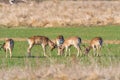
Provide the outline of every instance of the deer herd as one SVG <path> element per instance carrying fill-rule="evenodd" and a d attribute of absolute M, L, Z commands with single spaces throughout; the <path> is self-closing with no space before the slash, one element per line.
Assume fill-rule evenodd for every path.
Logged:
<path fill-rule="evenodd" d="M 32 49 L 34 45 L 41 45 L 43 50 L 43 55 L 46 56 L 47 56 L 46 51 L 47 44 L 51 49 L 49 50 L 53 51 L 53 49 L 57 48 L 57 55 L 64 55 L 66 58 L 66 56 L 70 56 L 71 55 L 70 48 L 72 46 L 76 48 L 77 50 L 76 56 L 78 57 L 79 56 L 85 54 L 83 55 L 87 55 L 92 48 L 93 50 L 93 52 L 94 56 L 98 56 L 101 54 L 99 54 L 103 43 L 103 39 L 100 37 L 96 37 L 91 40 L 88 47 L 86 47 L 86 46 L 82 44 L 82 42 L 81 38 L 77 36 L 73 36 L 66 39 L 64 39 L 63 35 L 60 35 L 55 38 L 57 39 L 51 40 L 47 37 L 45 36 L 34 36 L 30 37 L 27 39 L 28 43 L 29 47 L 28 45 L 27 52 L 30 57 L 31 55 L 31 49 Z M 12 53 L 14 46 L 14 40 L 12 39 L 6 39 L 4 43 L 2 44 L 0 44 L 1 45 L 0 50 L 2 49 L 4 50 L 6 54 L 6 59 L 7 57 L 8 51 L 10 54 L 10 58 L 12 57 Z M 84 51 L 81 49 L 81 45 L 82 46 L 85 48 Z M 65 54 L 64 52 L 65 49 Z"/>

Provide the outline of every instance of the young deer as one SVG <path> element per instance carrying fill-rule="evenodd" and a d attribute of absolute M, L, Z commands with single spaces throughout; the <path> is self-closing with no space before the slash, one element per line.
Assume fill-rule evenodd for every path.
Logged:
<path fill-rule="evenodd" d="M 62 44 L 60 48 L 63 53 L 64 48 L 65 50 L 65 56 L 67 56 L 67 52 L 69 49 L 69 57 L 70 55 L 70 46 L 74 46 L 77 50 L 78 51 L 77 54 L 77 58 L 80 54 L 80 51 L 82 54 L 80 46 L 81 42 L 81 38 L 76 36 L 74 37 L 72 37 L 65 39 L 64 43 Z"/>
<path fill-rule="evenodd" d="M 6 57 L 7 59 L 7 54 L 9 50 L 10 56 L 11 59 L 12 55 L 12 51 L 14 47 L 14 40 L 12 39 L 6 39 L 4 43 L 2 45 L 0 49 L 3 48 L 6 53 Z"/>
<path fill-rule="evenodd" d="M 103 39 L 100 37 L 96 37 L 92 39 L 90 43 L 90 45 L 87 49 L 86 47 L 85 53 L 89 54 L 88 53 L 92 48 L 94 52 L 94 57 L 96 53 L 98 57 L 99 55 L 99 51 L 101 48 L 103 43 Z"/>
<path fill-rule="evenodd" d="M 31 50 L 34 45 L 41 45 L 43 49 L 44 53 L 44 56 L 46 56 L 46 47 L 48 44 L 51 48 L 51 52 L 56 46 L 48 37 L 42 36 L 34 36 L 29 38 L 28 37 L 28 42 L 29 46 L 27 50 L 27 51 L 30 57 L 31 55 Z"/>
<path fill-rule="evenodd" d="M 60 36 L 56 36 L 58 37 L 54 40 L 52 41 L 57 45 L 58 51 L 58 55 L 61 55 L 62 54 L 60 50 L 60 46 L 64 43 L 64 39 L 63 35 L 58 35 Z"/>

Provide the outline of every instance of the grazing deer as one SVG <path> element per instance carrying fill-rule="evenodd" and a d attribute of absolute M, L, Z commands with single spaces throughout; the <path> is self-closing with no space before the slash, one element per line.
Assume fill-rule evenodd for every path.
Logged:
<path fill-rule="evenodd" d="M 52 41 L 57 45 L 58 51 L 58 55 L 61 55 L 62 54 L 60 50 L 60 46 L 64 43 L 64 39 L 63 35 L 58 35 L 60 36 L 56 36 L 58 37 L 54 40 Z"/>
<path fill-rule="evenodd" d="M 14 47 L 14 40 L 12 39 L 6 39 L 4 43 L 2 45 L 0 49 L 3 48 L 6 53 L 6 57 L 7 59 L 7 54 L 9 50 L 10 56 L 11 59 L 12 55 L 12 51 Z"/>
<path fill-rule="evenodd" d="M 99 51 L 101 48 L 103 43 L 103 39 L 100 37 L 96 37 L 92 39 L 90 43 L 90 45 L 87 49 L 86 47 L 85 53 L 89 54 L 88 53 L 92 48 L 94 52 L 94 57 L 96 53 L 98 57 L 99 55 Z"/>
<path fill-rule="evenodd" d="M 44 56 L 46 56 L 46 47 L 48 44 L 51 48 L 51 52 L 56 46 L 48 37 L 42 36 L 34 36 L 29 38 L 28 37 L 28 42 L 29 46 L 27 50 L 27 51 L 30 57 L 31 55 L 31 50 L 34 45 L 41 45 L 43 49 L 44 53 Z"/>
<path fill-rule="evenodd" d="M 65 50 L 65 56 L 67 56 L 67 52 L 69 49 L 69 57 L 70 55 L 70 46 L 74 46 L 77 50 L 78 51 L 77 56 L 77 58 L 80 54 L 80 51 L 82 54 L 80 46 L 81 42 L 81 38 L 76 36 L 75 37 L 71 37 L 66 39 L 65 40 L 61 47 L 60 48 L 62 52 L 65 48 L 66 52 Z"/>

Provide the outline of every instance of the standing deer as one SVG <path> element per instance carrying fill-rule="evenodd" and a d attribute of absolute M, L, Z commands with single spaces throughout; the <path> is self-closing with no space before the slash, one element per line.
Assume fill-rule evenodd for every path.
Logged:
<path fill-rule="evenodd" d="M 4 43 L 2 45 L 0 49 L 3 48 L 6 53 L 6 57 L 7 59 L 7 54 L 9 50 L 10 56 L 11 59 L 12 55 L 12 51 L 14 47 L 14 40 L 12 39 L 6 39 Z"/>
<path fill-rule="evenodd" d="M 27 50 L 27 51 L 30 57 L 31 55 L 31 50 L 34 45 L 41 45 L 43 49 L 44 53 L 44 56 L 46 56 L 46 47 L 48 44 L 51 48 L 51 52 L 56 46 L 48 37 L 42 36 L 34 36 L 29 38 L 28 37 L 28 42 L 29 46 Z"/>
<path fill-rule="evenodd" d="M 65 39 L 65 40 L 61 47 L 60 46 L 62 52 L 65 48 L 65 56 L 67 56 L 67 52 L 69 49 L 69 57 L 70 55 L 70 47 L 73 46 L 76 48 L 78 52 L 77 53 L 77 57 L 80 55 L 80 51 L 82 54 L 80 46 L 81 42 L 81 38 L 76 36 L 73 37 L 72 37 Z"/>
<path fill-rule="evenodd" d="M 96 53 L 98 57 L 99 55 L 99 51 L 101 48 L 103 43 L 103 39 L 100 37 L 96 37 L 92 39 L 90 43 L 90 45 L 87 49 L 86 47 L 85 53 L 87 53 L 88 54 L 91 49 L 93 49 L 94 55 L 95 57 Z"/>
<path fill-rule="evenodd" d="M 57 45 L 58 51 L 58 55 L 61 55 L 62 53 L 60 50 L 60 46 L 64 43 L 64 39 L 63 35 L 58 35 L 60 36 L 56 36 L 58 37 L 54 40 L 52 41 Z"/>

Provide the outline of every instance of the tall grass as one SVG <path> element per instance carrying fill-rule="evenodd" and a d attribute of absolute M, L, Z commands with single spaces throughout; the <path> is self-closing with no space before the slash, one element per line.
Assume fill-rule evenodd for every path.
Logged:
<path fill-rule="evenodd" d="M 30 27 L 45 27 L 62 26 L 80 25 L 90 26 L 91 25 L 101 25 L 120 24 L 120 18 L 119 14 L 120 8 L 119 9 L 120 2 L 118 1 L 78 1 L 80 0 L 75 1 L 57 0 L 47 0 L 45 1 L 44 1 L 37 3 L 33 1 L 29 1 L 26 3 L 20 3 L 12 5 L 7 4 L 3 3 L 0 3 L 0 25 L 8 26 L 12 27 L 19 26 L 26 26 L 26 25 Z"/>
<path fill-rule="evenodd" d="M 120 68 L 120 64 L 117 64 L 117 67 L 116 65 L 112 65 L 108 67 L 100 67 L 99 65 L 95 64 L 91 64 L 88 66 L 84 66 L 78 63 L 76 63 L 70 64 L 69 62 L 70 66 L 66 66 L 65 64 L 59 64 L 55 63 L 50 65 L 39 65 L 39 67 L 36 67 L 32 68 L 30 63 L 26 63 L 26 66 L 22 68 L 23 67 L 15 67 L 17 66 L 10 68 L 6 68 L 8 69 L 4 68 L 0 69 L 0 78 L 3 80 L 3 79 L 8 80 L 119 80 L 120 78 L 120 71 L 119 73 Z M 36 63 L 40 64 L 39 62 Z"/>

